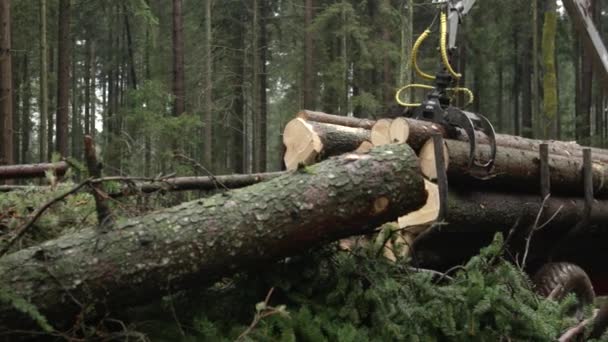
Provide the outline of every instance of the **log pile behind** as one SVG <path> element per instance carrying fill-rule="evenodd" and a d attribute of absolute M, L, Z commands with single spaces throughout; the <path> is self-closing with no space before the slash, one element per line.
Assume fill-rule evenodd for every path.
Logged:
<path fill-rule="evenodd" d="M 537 222 L 551 221 L 544 229 L 562 233 L 567 232 L 581 221 L 588 225 L 608 225 L 608 150 L 592 148 L 592 181 L 594 198 L 591 211 L 584 200 L 583 163 L 583 146 L 573 142 L 536 140 L 503 134 L 496 134 L 497 153 L 494 168 L 488 173 L 468 169 L 469 141 L 463 130 L 456 129 L 457 135 L 449 137 L 444 127 L 434 123 L 406 118 L 380 119 L 374 122 L 366 119 L 347 118 L 324 113 L 303 111 L 294 120 L 305 118 L 308 122 L 322 122 L 369 130 L 369 143 L 374 146 L 407 143 L 417 152 L 419 166 L 427 181 L 428 203 L 418 212 L 413 212 L 399 219 L 398 224 L 406 236 L 405 240 L 409 241 L 439 221 L 445 223 L 444 230 L 456 232 L 507 231 L 517 222 L 531 225 Z M 446 217 L 438 218 L 440 205 L 437 185 L 431 182 L 436 181 L 437 173 L 432 137 L 437 134 L 444 136 L 444 167 L 447 171 L 449 182 L 449 193 L 446 206 Z M 541 144 L 548 144 L 549 179 L 551 196 L 542 207 L 540 160 L 539 153 Z M 485 161 L 489 154 L 489 138 L 480 132 L 475 132 L 478 145 L 478 159 Z M 291 164 L 309 165 L 315 162 L 310 159 L 291 157 Z M 287 155 L 296 155 L 291 147 L 287 146 Z M 286 130 L 284 137 L 289 141 L 291 133 Z M 357 151 L 353 143 L 351 151 Z"/>

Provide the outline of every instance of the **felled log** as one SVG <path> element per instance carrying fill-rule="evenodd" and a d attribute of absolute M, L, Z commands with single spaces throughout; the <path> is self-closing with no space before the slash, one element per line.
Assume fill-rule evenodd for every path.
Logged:
<path fill-rule="evenodd" d="M 31 164 L 0 166 L 0 179 L 17 179 L 38 178 L 42 178 L 46 176 L 45 172 L 52 170 L 56 173 L 57 176 L 62 176 L 66 173 L 69 166 L 67 163 L 62 161 L 63 162 L 51 163 Z"/>
<path fill-rule="evenodd" d="M 88 228 L 0 258 L 0 286 L 4 297 L 27 299 L 49 318 L 56 328 L 71 324 L 83 307 L 100 309 L 96 313 L 87 312 L 87 317 L 106 314 L 102 308 L 115 309 L 142 302 L 186 288 L 210 285 L 220 277 L 248 267 L 259 267 L 282 258 L 294 255 L 318 245 L 353 235 L 370 232 L 376 227 L 422 206 L 427 196 L 413 150 L 406 145 L 392 145 L 373 149 L 369 154 L 346 154 L 253 186 L 190 202 L 133 219 L 117 222 L 116 229 L 104 234 Z M 25 329 L 30 319 L 5 302 L 0 301 L 0 330 L 12 328 Z"/>
<path fill-rule="evenodd" d="M 505 147 L 501 147 L 497 149 L 494 167 L 490 175 L 482 174 L 474 175 L 468 166 L 469 160 L 469 143 L 452 140 L 444 140 L 445 147 L 448 158 L 447 172 L 451 182 L 476 184 L 481 185 L 485 188 L 492 187 L 499 187 L 527 192 L 531 191 L 536 192 L 540 187 L 540 177 L 539 156 L 536 152 Z M 551 193 L 584 195 L 582 158 L 551 155 L 549 158 Z M 608 195 L 608 166 L 594 159 L 592 167 L 594 194 L 599 197 Z M 433 144 L 430 140 L 420 153 L 421 160 L 434 160 L 434 148 L 429 147 Z M 436 170 L 433 162 L 429 162 L 420 166 L 424 175 L 432 179 Z M 478 145 L 478 157 L 484 161 L 489 160 L 490 149 L 488 145 Z"/>
<path fill-rule="evenodd" d="M 296 118 L 288 123 L 284 129 L 283 142 L 286 148 L 284 156 L 284 162 L 287 170 L 296 170 L 300 164 L 311 165 L 328 157 L 354 151 L 365 141 L 370 141 L 370 131 L 365 129 L 311 121 L 307 121 L 301 118 Z"/>
<path fill-rule="evenodd" d="M 546 143 L 549 145 L 549 151 L 551 155 L 559 155 L 569 157 L 582 157 L 582 149 L 586 146 L 582 146 L 574 142 L 569 142 L 550 140 L 546 141 L 526 138 L 504 134 L 496 134 L 496 146 L 507 147 L 538 152 L 539 144 Z M 468 141 L 468 138 L 463 129 L 456 128 L 456 137 L 448 137 L 447 130 L 440 125 L 427 121 L 404 118 L 407 123 L 408 136 L 407 142 L 417 153 L 430 138 L 436 133 L 442 134 L 444 138 L 449 138 L 461 141 Z M 336 123 L 341 125 L 371 129 L 376 121 L 363 119 L 351 118 L 318 112 L 301 111 L 298 116 L 311 121 L 330 123 Z M 593 159 L 608 163 L 608 149 L 592 148 Z M 478 143 L 485 144 L 489 143 L 487 136 L 481 132 L 476 131 L 476 139 Z"/>
<path fill-rule="evenodd" d="M 318 112 L 306 110 L 301 110 L 303 111 L 298 112 L 297 117 L 303 119 L 307 121 L 311 121 L 349 127 L 366 129 L 367 130 L 371 130 L 371 129 L 375 123 L 375 120 L 371 120 L 337 115 L 327 114 L 322 112 Z"/>
<path fill-rule="evenodd" d="M 545 143 L 549 145 L 549 154 L 568 157 L 578 157 L 582 158 L 582 151 L 585 147 L 573 142 L 558 141 L 552 140 L 545 141 L 504 134 L 496 134 L 496 145 L 500 147 L 517 149 L 536 152 L 538 154 L 540 144 Z M 468 142 L 468 137 L 462 129 L 456 128 L 457 135 L 454 137 L 449 137 L 445 128 L 440 125 L 425 121 L 406 118 L 406 121 L 409 126 L 409 133 L 407 142 L 415 151 L 420 151 L 425 144 L 430 140 L 435 133 L 440 133 L 445 138 L 450 138 L 461 141 Z M 608 163 L 608 150 L 597 148 L 591 148 L 594 160 L 600 161 Z M 476 130 L 476 140 L 478 144 L 489 144 L 489 140 L 485 134 Z"/>

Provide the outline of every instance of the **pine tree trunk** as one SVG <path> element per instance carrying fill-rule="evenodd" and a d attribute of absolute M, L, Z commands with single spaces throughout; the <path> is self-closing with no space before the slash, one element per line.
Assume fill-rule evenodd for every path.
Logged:
<path fill-rule="evenodd" d="M 49 87 L 48 95 L 49 93 L 49 104 L 51 109 L 49 111 L 50 115 L 47 115 L 47 126 L 48 130 L 47 139 L 47 154 L 46 159 L 50 161 L 55 150 L 53 144 L 53 140 L 55 136 L 55 116 L 52 112 L 56 111 L 57 105 L 57 100 L 55 95 L 57 94 L 56 88 L 57 84 L 56 80 L 57 78 L 57 68 L 55 54 L 55 46 L 51 43 L 49 53 L 49 64 L 48 62 L 49 70 L 49 75 L 52 75 L 51 81 L 47 84 Z"/>
<path fill-rule="evenodd" d="M 212 50 L 213 43 L 212 20 L 212 0 L 205 0 L 205 31 L 206 35 L 205 44 L 205 50 L 206 54 L 205 59 L 205 84 L 204 95 L 205 99 L 203 120 L 204 124 L 203 155 L 203 163 L 206 167 L 211 168 L 213 164 L 213 153 L 214 149 L 213 144 L 213 128 L 214 124 L 213 115 L 213 110 L 214 106 L 213 101 L 213 55 Z"/>
<path fill-rule="evenodd" d="M 545 16 L 543 30 L 543 36 L 542 47 L 544 66 L 543 87 L 544 91 L 543 104 L 544 120 L 542 120 L 542 127 L 544 132 L 543 137 L 547 139 L 556 137 L 555 127 L 555 123 L 558 112 L 557 82 L 555 58 L 555 42 L 557 31 L 557 4 L 553 1 L 546 1 Z"/>
<path fill-rule="evenodd" d="M 103 234 L 94 229 L 85 229 L 45 243 L 43 247 L 31 247 L 0 258 L 0 286 L 6 294 L 27 299 L 59 329 L 71 325 L 82 309 L 80 302 L 102 311 L 87 311 L 87 318 L 106 315 L 105 310 L 116 310 L 162 296 L 170 291 L 211 285 L 223 276 L 295 255 L 316 246 L 349 236 L 367 233 L 382 224 L 419 208 L 425 203 L 427 195 L 414 152 L 405 144 L 378 148 L 365 155 L 336 158 L 316 165 L 307 172 L 294 172 L 260 184 L 184 204 L 120 223 L 113 231 Z M 0 306 L 0 329 L 29 327 L 28 320 L 11 305 L 3 302 Z"/>
<path fill-rule="evenodd" d="M 23 75 L 22 85 L 23 89 L 22 102 L 22 107 L 21 126 L 20 130 L 22 135 L 21 138 L 21 156 L 20 161 L 25 164 L 29 163 L 31 155 L 30 150 L 30 133 L 32 126 L 30 111 L 31 109 L 31 85 L 29 69 L 29 58 L 27 53 L 24 54 Z"/>
<path fill-rule="evenodd" d="M 9 165 L 14 163 L 13 146 L 13 105 L 12 72 L 11 39 L 11 6 L 10 1 L 1 1 L 0 4 L 0 129 L 1 136 L 0 157 L 0 164 L 7 164 Z"/>
<path fill-rule="evenodd" d="M 314 79 L 315 72 L 314 68 L 315 62 L 315 47 L 313 34 L 310 30 L 315 14 L 315 0 L 305 0 L 305 44 L 304 48 L 305 50 L 304 59 L 303 92 L 303 108 L 312 110 L 315 109 L 314 92 Z"/>
<path fill-rule="evenodd" d="M 539 107 L 540 100 L 539 91 L 539 72 L 538 65 L 539 59 L 538 52 L 539 54 L 538 33 L 538 0 L 531 0 L 532 12 L 532 28 L 531 33 L 532 37 L 531 58 L 530 62 L 531 64 L 531 79 L 530 83 L 531 89 L 530 95 L 531 103 L 531 111 L 530 113 L 533 126 L 531 126 L 533 130 L 531 137 L 537 134 L 541 134 L 537 128 L 540 124 Z"/>
<path fill-rule="evenodd" d="M 518 42 L 519 36 L 518 32 L 516 28 L 514 28 L 513 37 L 514 46 L 513 67 L 512 73 L 513 77 L 512 89 L 512 93 L 511 95 L 513 103 L 513 110 L 512 114 L 513 120 L 513 131 L 514 135 L 519 136 L 521 135 L 520 112 L 520 95 L 521 87 L 520 89 L 521 77 L 521 68 L 519 62 L 519 44 Z"/>
<path fill-rule="evenodd" d="M 88 134 L 95 138 L 96 132 L 96 122 L 97 100 L 96 89 L 97 91 L 97 74 L 96 51 L 96 44 L 93 40 L 90 45 L 89 56 L 90 74 L 89 78 L 90 82 L 90 112 L 89 121 L 88 125 L 90 130 Z"/>
<path fill-rule="evenodd" d="M 59 0 L 58 31 L 58 66 L 57 89 L 57 100 L 56 129 L 56 151 L 64 157 L 68 157 L 69 139 L 69 117 L 70 89 L 71 43 L 70 32 L 71 10 L 71 0 Z"/>
<path fill-rule="evenodd" d="M 21 102 L 23 93 L 21 84 L 23 72 L 23 60 L 20 58 L 12 58 L 12 81 L 13 111 L 12 109 L 13 116 L 12 120 L 13 130 L 13 164 L 20 164 L 20 156 L 21 124 L 20 117 L 21 119 Z M 14 42 L 12 42 L 10 46 L 14 46 Z M 14 37 L 10 38 L 14 41 Z"/>
<path fill-rule="evenodd" d="M 129 68 L 129 83 L 132 89 L 138 89 L 138 84 L 135 66 L 134 48 L 132 39 L 132 35 L 130 25 L 129 15 L 126 4 L 123 2 L 123 14 L 124 18 L 125 32 L 127 43 L 128 60 Z"/>
<path fill-rule="evenodd" d="M 74 38 L 72 42 L 72 57 L 71 88 L 72 111 L 71 120 L 71 132 L 70 136 L 71 144 L 71 156 L 81 160 L 81 158 L 82 134 L 81 120 L 80 117 L 78 97 L 78 79 L 77 74 L 76 51 L 76 42 Z"/>
<path fill-rule="evenodd" d="M 40 85 L 39 83 L 40 90 L 38 110 L 40 114 L 39 121 L 39 162 L 47 161 L 48 141 L 48 76 L 48 58 L 46 18 L 47 6 L 46 0 L 40 0 L 39 26 L 40 38 Z"/>
<path fill-rule="evenodd" d="M 523 75 L 522 79 L 523 83 L 522 110 L 523 110 L 522 117 L 522 134 L 524 137 L 531 138 L 534 136 L 533 121 L 534 100 L 532 96 L 532 83 L 533 79 L 532 74 L 533 73 L 532 66 L 532 59 L 535 55 L 531 52 L 524 55 L 523 66 Z M 529 39 L 526 45 L 531 49 L 533 44 L 531 39 Z"/>
<path fill-rule="evenodd" d="M 173 43 L 172 47 L 173 53 L 173 83 L 172 81 L 174 100 L 174 105 L 173 112 L 174 116 L 178 116 L 185 112 L 185 97 L 184 52 L 183 27 L 182 0 L 172 0 L 173 8 L 173 22 L 172 33 Z"/>
<path fill-rule="evenodd" d="M 90 36 L 86 38 L 85 47 L 85 53 L 84 78 L 84 135 L 90 135 L 91 127 L 90 125 L 91 121 L 90 117 L 91 113 L 90 107 L 91 97 L 91 40 Z"/>

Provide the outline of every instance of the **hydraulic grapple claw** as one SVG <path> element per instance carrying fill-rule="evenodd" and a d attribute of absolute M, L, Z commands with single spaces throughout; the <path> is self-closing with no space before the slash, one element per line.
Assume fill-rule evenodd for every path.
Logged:
<path fill-rule="evenodd" d="M 484 169 L 488 174 L 492 169 L 494 164 L 496 153 L 496 148 L 495 131 L 489 120 L 482 115 L 463 111 L 455 107 L 449 107 L 446 112 L 445 119 L 449 125 L 459 127 L 465 131 L 470 144 L 469 163 L 469 169 L 480 168 Z M 476 131 L 480 131 L 486 135 L 489 141 L 490 147 L 490 156 L 488 161 L 484 162 L 479 161 L 476 157 L 477 146 Z"/>

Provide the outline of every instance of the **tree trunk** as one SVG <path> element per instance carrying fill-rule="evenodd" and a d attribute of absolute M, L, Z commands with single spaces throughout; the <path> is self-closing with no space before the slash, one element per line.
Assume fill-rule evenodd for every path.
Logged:
<path fill-rule="evenodd" d="M 0 157 L 0 165 L 5 164 L 9 165 L 14 163 L 13 146 L 13 108 L 12 69 L 11 44 L 11 6 L 10 1 L 5 0 L 0 2 L 0 129 L 1 136 Z"/>
<path fill-rule="evenodd" d="M 184 56 L 183 23 L 182 0 L 172 0 L 173 8 L 173 26 L 172 30 L 173 46 L 173 80 L 172 84 L 173 88 L 174 102 L 173 112 L 174 116 L 178 116 L 185 112 L 185 93 Z"/>
<path fill-rule="evenodd" d="M 39 15 L 40 35 L 40 87 L 40 96 L 38 108 L 40 114 L 39 121 L 39 162 L 47 161 L 48 141 L 48 70 L 47 32 L 46 21 L 47 4 L 46 0 L 40 0 L 40 11 Z"/>
<path fill-rule="evenodd" d="M 531 0 L 532 20 L 532 28 L 531 33 L 532 37 L 531 58 L 530 62 L 531 64 L 531 77 L 530 84 L 531 90 L 530 94 L 531 106 L 531 111 L 530 113 L 533 125 L 532 127 L 533 133 L 530 137 L 534 136 L 537 134 L 541 134 L 537 128 L 540 123 L 539 108 L 540 99 L 539 92 L 539 73 L 538 64 L 539 60 L 538 27 L 539 14 L 538 13 L 538 0 Z"/>
<path fill-rule="evenodd" d="M 127 42 L 127 49 L 129 61 L 128 60 L 129 68 L 129 83 L 132 89 L 138 89 L 138 83 L 137 79 L 134 52 L 134 45 L 132 41 L 132 37 L 129 18 L 129 14 L 127 8 L 126 3 L 123 3 L 123 12 L 126 38 Z"/>
<path fill-rule="evenodd" d="M 29 69 L 29 58 L 27 53 L 25 53 L 23 61 L 23 69 L 22 90 L 23 88 L 22 103 L 21 132 L 21 157 L 20 159 L 21 163 L 25 164 L 29 163 L 31 154 L 30 151 L 30 136 L 32 125 L 30 112 L 31 106 L 31 85 Z"/>
<path fill-rule="evenodd" d="M 543 88 L 544 92 L 543 110 L 545 119 L 542 122 L 545 138 L 553 138 L 557 135 L 554 130 L 556 118 L 558 114 L 557 80 L 555 58 L 555 42 L 557 31 L 557 13 L 556 2 L 552 1 L 547 1 L 544 21 L 542 46 L 544 66 Z"/>
<path fill-rule="evenodd" d="M 106 308 L 111 310 L 146 301 L 180 289 L 209 285 L 221 277 L 249 267 L 254 267 L 297 254 L 317 245 L 349 236 L 368 232 L 382 224 L 421 207 L 427 196 L 413 152 L 406 144 L 374 149 L 370 154 L 338 158 L 316 165 L 311 172 L 294 172 L 267 182 L 208 198 L 187 203 L 118 224 L 117 228 L 104 234 L 88 229 L 5 256 L 0 259 L 0 288 L 11 296 L 28 300 L 58 328 L 74 325 L 72 321 L 82 309 L 80 302 L 103 311 L 87 312 L 87 318 L 104 315 Z M 0 324 L 5 329 L 27 327 L 28 320 L 10 304 L 2 303 L 0 307 Z"/>
<path fill-rule="evenodd" d="M 513 68 L 512 73 L 513 77 L 512 90 L 513 112 L 513 134 L 517 136 L 521 136 L 520 109 L 520 95 L 521 89 L 520 85 L 521 81 L 521 68 L 519 62 L 519 45 L 518 41 L 519 39 L 519 35 L 515 25 L 514 28 L 513 37 L 514 45 Z"/>
<path fill-rule="evenodd" d="M 64 157 L 68 157 L 69 131 L 69 116 L 70 88 L 71 44 L 70 31 L 71 9 L 71 0 L 60 0 L 59 5 L 58 28 L 58 66 L 57 89 L 57 102 L 56 127 L 56 151 Z"/>
<path fill-rule="evenodd" d="M 89 125 L 89 135 L 95 138 L 96 132 L 96 121 L 97 99 L 96 91 L 97 89 L 97 73 L 96 50 L 96 44 L 94 40 L 90 44 L 90 49 L 89 56 L 90 74 L 89 78 L 90 80 L 90 113 L 88 127 Z"/>
<path fill-rule="evenodd" d="M 305 0 L 305 46 L 303 83 L 303 107 L 307 109 L 315 109 L 314 82 L 315 68 L 314 70 L 315 60 L 315 47 L 313 33 L 310 29 L 314 18 L 315 10 L 314 8 L 315 4 L 315 0 Z"/>
<path fill-rule="evenodd" d="M 482 186 L 486 189 L 493 188 L 503 188 L 511 191 L 532 192 L 540 192 L 540 178 L 539 153 L 506 147 L 500 147 L 497 151 L 494 167 L 490 175 L 479 175 L 480 179 L 470 172 L 468 167 L 469 157 L 469 143 L 452 140 L 445 140 L 446 152 L 449 157 L 446 162 L 448 175 L 451 181 L 457 184 L 473 184 Z M 551 192 L 557 194 L 580 195 L 584 194 L 582 158 L 578 158 L 559 156 L 549 156 Z M 607 197 L 608 189 L 604 184 L 604 179 L 608 178 L 608 167 L 604 163 L 594 160 L 592 169 L 594 194 L 597 197 Z M 478 156 L 483 160 L 488 160 L 490 150 L 488 145 L 478 145 Z M 434 163 L 420 166 L 424 175 L 432 176 L 435 172 Z M 427 148 L 423 157 L 421 152 L 420 159 L 433 159 L 433 149 Z"/>
<path fill-rule="evenodd" d="M 13 138 L 12 147 L 13 145 L 13 164 L 20 164 L 20 150 L 21 130 L 20 132 L 21 124 L 21 101 L 23 93 L 21 84 L 23 72 L 23 60 L 19 58 L 12 58 L 12 87 L 13 91 L 12 94 L 13 98 L 12 100 L 13 108 L 12 112 Z M 10 46 L 14 46 L 13 41 Z M 10 39 L 14 40 L 14 36 Z"/>
<path fill-rule="evenodd" d="M 212 0 L 205 0 L 205 29 L 206 35 L 205 44 L 205 50 L 206 54 L 205 59 L 205 87 L 204 92 L 205 98 L 204 111 L 204 115 L 203 119 L 204 123 L 203 156 L 203 163 L 206 167 L 211 168 L 213 164 L 213 128 L 214 124 L 213 115 L 213 59 L 212 48 L 213 44 L 212 25 Z"/>
<path fill-rule="evenodd" d="M 287 170 L 293 170 L 298 168 L 300 164 L 309 165 L 329 157 L 356 150 L 363 142 L 370 140 L 370 131 L 359 128 L 354 128 L 321 123 L 310 121 L 306 121 L 300 118 L 296 118 L 288 123 L 284 129 L 283 142 L 286 147 L 286 151 L 284 155 L 284 160 Z"/>
<path fill-rule="evenodd" d="M 533 63 L 531 59 L 535 56 L 530 50 L 533 44 L 532 45 L 531 38 L 526 44 L 528 51 L 524 56 L 522 70 L 523 68 L 523 75 L 522 79 L 523 83 L 522 104 L 522 135 L 527 138 L 531 138 L 534 136 L 533 121 L 533 103 L 534 99 L 532 97 L 532 83 L 533 79 L 532 74 L 533 72 L 531 63 Z"/>
<path fill-rule="evenodd" d="M 504 66 L 502 60 L 498 60 L 498 85 L 497 108 L 497 125 L 496 130 L 504 133 L 504 126 L 505 128 L 504 121 Z"/>
<path fill-rule="evenodd" d="M 0 168 L 0 179 L 14 179 L 37 178 L 42 178 L 46 176 L 45 172 L 53 169 L 58 176 L 62 176 L 67 170 L 69 166 L 66 162 L 58 162 L 56 163 L 48 163 L 20 165 L 2 166 Z"/>
<path fill-rule="evenodd" d="M 71 109 L 72 109 L 71 122 L 71 132 L 70 136 L 71 142 L 71 156 L 78 159 L 82 159 L 82 133 L 80 107 L 78 101 L 79 98 L 78 93 L 78 81 L 76 57 L 76 42 L 75 38 L 72 42 L 72 60 L 73 62 L 71 66 L 71 94 L 72 92 L 71 100 L 72 104 Z"/>

